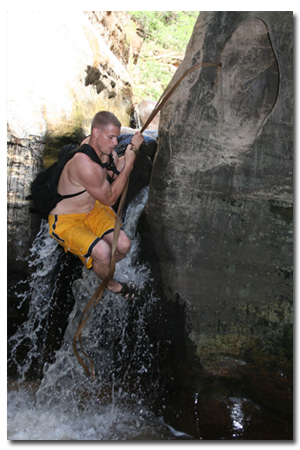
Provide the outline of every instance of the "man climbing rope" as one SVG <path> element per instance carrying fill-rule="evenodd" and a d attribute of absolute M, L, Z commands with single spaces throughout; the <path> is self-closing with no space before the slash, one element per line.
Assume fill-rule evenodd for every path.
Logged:
<path fill-rule="evenodd" d="M 110 268 L 111 251 L 116 215 L 112 208 L 122 193 L 134 164 L 136 153 L 131 149 L 131 145 L 127 146 L 124 156 L 119 158 L 113 148 L 118 144 L 117 138 L 120 133 L 121 124 L 115 115 L 106 111 L 100 111 L 94 116 L 91 126 L 91 135 L 84 140 L 82 144 L 88 144 L 96 153 L 100 160 L 99 165 L 86 154 L 81 152 L 75 154 L 66 164 L 61 174 L 58 185 L 58 193 L 69 197 L 61 200 L 49 214 L 49 233 L 67 251 L 76 254 L 87 268 L 91 268 L 102 281 L 108 275 Z M 136 290 L 134 283 L 121 283 L 112 278 L 107 284 L 107 288 L 114 293 L 127 297 L 134 297 Z M 117 262 L 123 259 L 131 248 L 130 240 L 121 228 L 117 244 L 116 258 Z M 138 150 L 144 139 L 142 134 L 138 132 L 132 137 L 132 145 Z M 107 179 L 107 175 L 112 178 L 112 184 Z"/>

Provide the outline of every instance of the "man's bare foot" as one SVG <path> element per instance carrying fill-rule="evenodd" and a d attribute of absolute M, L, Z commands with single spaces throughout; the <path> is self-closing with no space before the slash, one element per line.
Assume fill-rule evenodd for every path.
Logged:
<path fill-rule="evenodd" d="M 122 285 L 118 282 L 116 282 L 113 278 L 112 281 L 111 279 L 107 285 L 107 289 L 112 292 L 115 293 L 119 293 L 121 291 L 122 287 Z"/>
<path fill-rule="evenodd" d="M 133 283 L 132 282 L 128 283 L 118 282 L 120 283 L 118 283 L 114 281 L 114 286 L 110 287 L 107 286 L 110 291 L 115 293 L 126 298 L 132 298 L 139 293 L 138 287 Z"/>

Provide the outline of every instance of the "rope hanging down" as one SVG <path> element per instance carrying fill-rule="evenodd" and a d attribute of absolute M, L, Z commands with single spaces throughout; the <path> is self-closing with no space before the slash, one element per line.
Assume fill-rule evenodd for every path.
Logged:
<path fill-rule="evenodd" d="M 115 271 L 116 261 L 116 256 L 117 244 L 121 227 L 121 217 L 127 193 L 129 181 L 129 176 L 122 194 L 118 208 L 115 225 L 113 236 L 110 271 L 108 275 L 102 282 L 86 306 L 81 316 L 77 330 L 73 340 L 73 349 L 76 356 L 86 373 L 93 381 L 95 378 L 95 373 L 92 359 L 84 352 L 82 345 L 82 331 L 88 319 L 93 308 L 97 305 L 101 298 L 108 283 L 113 277 Z M 197 69 L 204 67 L 221 66 L 221 63 L 200 63 L 193 66 L 186 71 L 184 73 L 173 86 L 168 86 L 160 98 L 146 122 L 139 133 L 143 133 L 150 123 L 162 108 L 167 101 L 181 82 L 188 74 Z M 88 360 L 90 368 L 89 368 L 80 355 L 77 348 L 77 340 L 79 340 L 81 350 L 85 358 Z M 137 154 L 138 150 L 133 145 L 131 149 Z"/>

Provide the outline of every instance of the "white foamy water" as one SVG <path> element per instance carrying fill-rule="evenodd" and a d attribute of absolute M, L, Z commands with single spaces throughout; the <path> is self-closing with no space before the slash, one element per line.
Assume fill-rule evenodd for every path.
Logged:
<path fill-rule="evenodd" d="M 8 395 L 8 427 L 7 436 L 9 440 L 70 440 L 102 440 L 106 441 L 127 440 L 157 440 L 176 439 L 174 435 L 162 421 L 144 408 L 129 407 L 111 403 L 103 405 L 99 399 L 97 404 L 95 398 L 89 401 L 82 399 L 78 399 L 77 408 L 72 404 L 67 405 L 63 397 L 54 405 L 37 408 L 35 395 L 28 386 L 17 390 L 11 389 Z"/>

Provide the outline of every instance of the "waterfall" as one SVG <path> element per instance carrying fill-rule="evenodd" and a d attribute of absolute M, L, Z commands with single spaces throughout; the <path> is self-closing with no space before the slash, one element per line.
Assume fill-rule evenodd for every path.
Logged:
<path fill-rule="evenodd" d="M 83 348 L 92 358 L 95 366 L 96 381 L 89 379 L 73 353 L 72 342 L 82 311 L 100 283 L 94 272 L 83 268 L 81 277 L 75 280 L 72 287 L 75 300 L 74 308 L 70 314 L 62 345 L 55 353 L 54 362 L 45 364 L 41 382 L 27 383 L 26 376 L 29 367 L 38 356 L 40 330 L 45 319 L 55 280 L 53 269 L 62 255 L 54 240 L 48 236 L 48 224 L 42 221 L 41 229 L 32 247 L 33 269 L 28 294 L 31 298 L 28 319 L 10 340 L 11 359 L 18 367 L 20 378 L 17 383 L 13 383 L 8 394 L 8 439 L 21 440 L 93 440 L 178 439 L 179 434 L 151 412 L 151 401 L 159 395 L 159 354 L 161 346 L 159 339 L 154 339 L 149 324 L 149 317 L 160 314 L 160 300 L 156 295 L 149 267 L 138 262 L 139 237 L 136 231 L 137 223 L 148 197 L 148 188 L 144 188 L 127 208 L 124 228 L 132 243 L 130 253 L 116 266 L 115 279 L 122 281 L 134 281 L 140 288 L 143 294 L 137 298 L 127 299 L 106 290 L 100 302 L 93 311 L 82 333 Z M 31 344 L 25 360 L 20 364 L 15 358 L 19 345 L 29 340 Z"/>
<path fill-rule="evenodd" d="M 39 349 L 41 346 L 40 340 L 44 325 L 48 315 L 51 296 L 55 292 L 56 282 L 54 271 L 62 252 L 58 249 L 58 245 L 49 235 L 47 222 L 42 219 L 40 230 L 34 241 L 30 251 L 31 255 L 29 265 L 32 269 L 32 273 L 29 281 L 29 290 L 22 295 L 20 301 L 19 308 L 21 308 L 23 303 L 29 298 L 30 299 L 28 316 L 28 320 L 21 325 L 17 331 L 9 340 L 8 345 L 10 356 L 8 362 L 10 364 L 16 364 L 20 380 L 24 381 L 32 364 L 39 359 Z M 22 346 L 26 346 L 28 350 L 26 357 L 20 362 L 18 358 L 18 351 Z"/>

